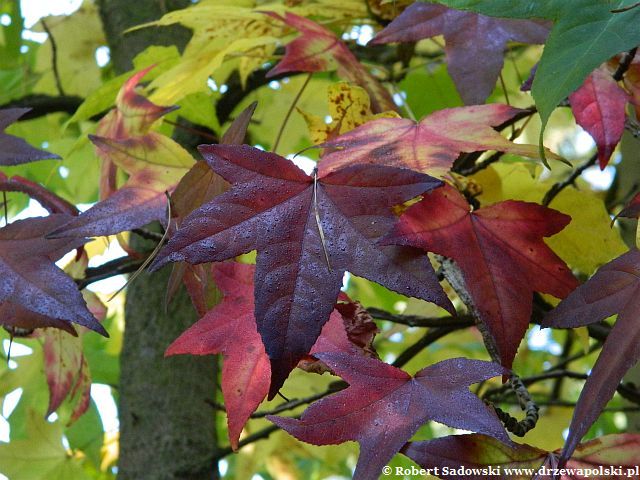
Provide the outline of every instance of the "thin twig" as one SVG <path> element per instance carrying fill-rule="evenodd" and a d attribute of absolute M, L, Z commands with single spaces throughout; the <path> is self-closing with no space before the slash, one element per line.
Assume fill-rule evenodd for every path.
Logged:
<path fill-rule="evenodd" d="M 247 445 L 263 439 L 267 439 L 271 434 L 279 429 L 279 427 L 275 425 L 272 425 L 248 436 L 241 440 L 238 444 L 239 449 Z M 221 448 L 217 450 L 213 456 L 212 461 L 216 462 L 220 460 L 226 456 L 233 453 L 233 449 L 229 446 L 230 447 Z"/>
<path fill-rule="evenodd" d="M 177 122 L 172 121 L 165 118 L 163 118 L 163 122 L 193 134 L 200 136 L 200 137 L 209 139 L 217 143 L 220 139 L 218 137 L 212 134 L 199 129 L 194 128 L 183 125 Z"/>
<path fill-rule="evenodd" d="M 410 327 L 445 327 L 449 326 L 462 328 L 474 325 L 473 317 L 469 315 L 463 315 L 455 317 L 451 316 L 437 317 L 432 318 L 412 315 L 408 315 L 394 314 L 371 306 L 367 311 L 373 318 L 390 321 L 391 322 L 406 325 Z"/>
<path fill-rule="evenodd" d="M 146 240 L 151 240 L 159 242 L 163 240 L 164 234 L 159 233 L 140 228 L 137 228 L 130 231 L 135 234 Z"/>
<path fill-rule="evenodd" d="M 288 121 L 295 107 L 307 86 L 311 79 L 313 73 L 309 73 L 303 84 L 290 106 L 284 118 L 283 122 L 275 140 L 272 149 L 273 152 L 276 152 Z"/>
<path fill-rule="evenodd" d="M 546 193 L 542 201 L 542 205 L 548 206 L 555 197 L 565 188 L 570 185 L 573 185 L 578 177 L 587 169 L 595 164 L 598 158 L 598 154 L 595 153 L 584 163 L 578 167 L 563 181 L 555 183 Z"/>
<path fill-rule="evenodd" d="M 57 46 L 56 42 L 52 33 L 48 27 L 44 19 L 41 19 L 40 21 L 43 27 L 49 38 L 51 44 L 52 54 L 52 65 L 53 73 L 57 90 L 60 96 L 65 96 L 60 77 L 58 68 L 57 55 Z"/>
<path fill-rule="evenodd" d="M 115 259 L 97 267 L 90 267 L 85 270 L 85 278 L 77 279 L 76 283 L 79 289 L 82 290 L 92 283 L 119 275 L 133 272 L 137 270 L 144 261 L 144 259 L 136 258 L 132 258 L 127 256 Z"/>
<path fill-rule="evenodd" d="M 624 7 L 616 9 L 610 10 L 611 13 L 622 13 L 628 11 L 637 7 L 640 6 L 640 2 L 636 2 L 636 3 L 629 6 Z"/>
<path fill-rule="evenodd" d="M 402 367 L 417 355 L 425 348 L 448 334 L 461 328 L 457 326 L 450 326 L 448 327 L 439 327 L 428 330 L 423 337 L 400 354 L 392 364 L 395 367 Z"/>

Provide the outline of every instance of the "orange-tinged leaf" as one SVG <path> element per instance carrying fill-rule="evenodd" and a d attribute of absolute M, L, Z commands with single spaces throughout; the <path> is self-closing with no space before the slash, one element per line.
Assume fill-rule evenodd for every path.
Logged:
<path fill-rule="evenodd" d="M 325 156 L 319 166 L 320 173 L 324 174 L 352 164 L 378 164 L 408 168 L 437 176 L 441 176 L 449 170 L 459 153 L 486 150 L 496 150 L 534 158 L 539 158 L 538 146 L 512 143 L 497 132 L 493 127 L 498 126 L 523 111 L 503 104 L 462 107 L 442 110 L 436 112 L 416 123 L 412 120 L 399 118 L 384 118 L 371 121 L 320 146 L 339 149 Z M 547 158 L 560 158 L 547 150 Z"/>
<path fill-rule="evenodd" d="M 570 217 L 537 204 L 515 201 L 506 201 L 473 211 L 465 198 L 453 187 L 446 185 L 424 195 L 423 200 L 407 209 L 392 232 L 383 239 L 383 243 L 413 246 L 451 258 L 463 272 L 464 282 L 476 314 L 493 338 L 503 365 L 510 367 L 519 345 L 527 329 L 531 315 L 533 292 L 537 291 L 564 298 L 579 284 L 565 263 L 547 247 L 542 238 L 560 232 L 570 221 Z"/>
<path fill-rule="evenodd" d="M 156 121 L 175 107 L 157 106 L 135 91 L 135 87 L 150 67 L 134 75 L 124 84 L 117 98 L 116 107 L 100 123 L 95 136 L 90 136 L 103 162 L 103 173 L 102 184 L 108 197 L 63 227 L 51 233 L 51 237 L 62 236 L 98 236 L 114 234 L 142 226 L 154 220 L 164 220 L 166 205 L 165 191 L 172 191 L 194 162 L 190 154 L 171 138 L 150 130 Z M 116 168 L 120 168 L 129 175 L 127 182 L 119 189 L 114 191 Z"/>
<path fill-rule="evenodd" d="M 267 75 L 267 77 L 289 72 L 317 72 L 337 70 L 339 76 L 348 81 L 356 83 L 366 90 L 370 97 L 373 111 L 377 113 L 390 110 L 397 110 L 388 91 L 379 82 L 359 61 L 343 42 L 331 31 L 313 21 L 289 12 L 285 13 L 284 18 L 275 12 L 264 12 L 299 31 L 301 35 L 287 45 L 285 56 Z"/>
<path fill-rule="evenodd" d="M 340 82 L 330 86 L 328 90 L 329 110 L 331 122 L 327 124 L 324 118 L 298 110 L 303 116 L 309 129 L 312 142 L 316 144 L 322 143 L 335 138 L 340 135 L 350 131 L 368 121 L 378 118 L 396 118 L 400 116 L 394 111 L 390 111 L 374 114 L 371 109 L 369 96 L 363 88 L 344 82 Z"/>

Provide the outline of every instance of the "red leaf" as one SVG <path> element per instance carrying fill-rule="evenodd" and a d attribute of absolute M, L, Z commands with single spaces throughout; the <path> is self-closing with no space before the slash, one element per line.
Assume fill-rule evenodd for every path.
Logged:
<path fill-rule="evenodd" d="M 323 353 L 316 355 L 350 384 L 349 388 L 312 404 L 299 419 L 269 416 L 270 420 L 300 440 L 316 445 L 338 444 L 347 441 L 357 441 L 360 445 L 360 455 L 353 479 L 377 479 L 382 468 L 426 421 L 433 420 L 452 427 L 483 433 L 510 444 L 509 438 L 494 412 L 468 390 L 468 386 L 504 373 L 504 369 L 495 363 L 459 358 L 447 360 L 424 368 L 413 377 L 401 370 L 375 359 L 339 353 Z"/>
<path fill-rule="evenodd" d="M 222 390 L 228 417 L 229 438 L 233 449 L 237 449 L 239 437 L 244 426 L 251 415 L 266 396 L 269 389 L 270 375 L 269 360 L 256 327 L 253 297 L 255 266 L 229 262 L 212 265 L 212 269 L 216 285 L 224 294 L 223 301 L 204 315 L 199 321 L 187 330 L 167 348 L 165 355 L 186 354 L 202 355 L 222 353 L 224 357 L 222 376 Z M 311 352 L 322 351 L 344 351 L 356 354 L 362 352 L 348 339 L 343 321 L 343 317 L 334 310 Z M 353 325 L 357 321 L 344 319 Z"/>
<path fill-rule="evenodd" d="M 626 116 L 625 109 L 629 96 L 616 82 L 606 68 L 598 68 L 589 75 L 581 87 L 569 96 L 569 101 L 577 123 L 591 135 L 596 143 L 598 150 L 599 167 L 604 170 L 623 134 Z"/>
<path fill-rule="evenodd" d="M 619 217 L 634 218 L 638 218 L 640 215 L 640 193 L 637 193 L 632 199 L 625 207 L 617 216 Z"/>
<path fill-rule="evenodd" d="M 216 285 L 224 294 L 223 301 L 187 330 L 167 348 L 165 355 L 186 354 L 203 355 L 221 353 L 224 357 L 222 376 L 222 389 L 228 416 L 229 439 L 233 448 L 237 450 L 240 433 L 250 416 L 265 397 L 269 389 L 270 375 L 269 361 L 255 324 L 253 294 L 253 284 L 254 266 L 235 263 L 220 263 L 212 267 Z"/>
<path fill-rule="evenodd" d="M 30 108 L 12 108 L 8 109 L 0 109 L 0 165 L 18 165 L 44 159 L 59 159 L 59 156 L 33 147 L 20 138 L 4 133 L 5 129 L 25 114 L 31 110 Z"/>
<path fill-rule="evenodd" d="M 53 263 L 66 253 L 86 243 L 86 239 L 44 239 L 45 234 L 67 222 L 73 217 L 60 214 L 17 221 L 0 229 L 0 302 L 7 300 L 38 314 L 64 321 L 76 323 L 96 331 L 104 336 L 108 336 L 106 331 L 89 311 L 74 281 Z"/>
<path fill-rule="evenodd" d="M 530 480 L 545 461 L 546 469 L 553 468 L 555 454 L 549 455 L 546 451 L 524 444 L 516 444 L 512 447 L 507 446 L 490 437 L 476 434 L 450 436 L 428 441 L 408 443 L 401 451 L 425 469 L 436 469 L 442 477 L 454 480 L 484 480 L 488 478 L 499 480 Z M 575 469 L 595 471 L 603 470 L 607 479 L 637 478 L 637 466 L 640 462 L 640 434 L 620 434 L 601 437 L 578 446 L 575 453 L 564 467 L 569 471 L 557 478 L 561 480 L 581 480 L 598 476 L 593 474 L 587 477 L 580 475 Z M 552 476 L 539 475 L 534 478 L 552 478 Z"/>
<path fill-rule="evenodd" d="M 624 375 L 640 358 L 640 330 L 638 323 L 640 316 L 640 250 L 634 249 L 613 260 L 599 269 L 588 281 L 573 292 L 545 317 L 542 325 L 549 327 L 573 328 L 597 322 L 617 313 L 618 317 L 604 344 L 601 352 L 584 386 L 575 409 L 566 442 L 562 454 L 562 459 L 569 459 L 578 443 L 598 416 L 606 404 L 611 398 Z"/>
<path fill-rule="evenodd" d="M 299 31 L 301 35 L 286 46 L 285 55 L 278 65 L 268 72 L 267 77 L 289 72 L 316 72 L 337 70 L 339 76 L 350 82 L 356 83 L 366 90 L 370 97 L 372 109 L 374 113 L 397 109 L 388 92 L 366 69 L 344 43 L 329 30 L 313 21 L 289 12 L 285 12 L 285 18 L 274 12 L 265 12 L 266 14 L 283 22 Z"/>
<path fill-rule="evenodd" d="M 85 412 L 89 405 L 91 381 L 88 365 L 83 353 L 81 337 L 71 337 L 58 330 L 46 329 L 44 333 L 44 365 L 47 382 L 50 392 L 49 404 L 46 415 L 47 416 L 54 412 L 68 396 L 75 397 L 74 409 L 72 414 L 71 421 L 76 420 Z"/>
<path fill-rule="evenodd" d="M 449 72 L 465 104 L 482 104 L 492 92 L 503 66 L 507 42 L 511 40 L 523 43 L 539 44 L 544 43 L 549 31 L 548 23 L 525 20 L 499 19 L 473 13 L 454 10 L 441 5 L 430 4 L 418 1 L 411 5 L 369 43 L 378 44 L 397 42 L 413 42 L 443 34 L 446 43 L 445 50 Z"/>
<path fill-rule="evenodd" d="M 509 368 L 530 321 L 533 292 L 537 291 L 563 298 L 579 285 L 566 264 L 549 249 L 542 239 L 559 232 L 570 222 L 570 217 L 537 204 L 515 201 L 507 201 L 473 211 L 463 196 L 451 186 L 446 185 L 425 195 L 422 201 L 410 207 L 403 215 L 392 233 L 385 237 L 384 242 L 418 247 L 453 259 L 463 272 L 464 282 L 478 317 L 486 326 L 494 340 L 503 365 Z"/>
<path fill-rule="evenodd" d="M 379 246 L 376 241 L 393 225 L 394 217 L 391 208 L 441 183 L 428 176 L 404 170 L 378 166 L 368 167 L 356 166 L 320 177 L 316 182 L 287 160 L 277 155 L 246 146 L 211 145 L 201 147 L 201 152 L 213 170 L 232 184 L 232 188 L 189 215 L 153 264 L 155 269 L 171 261 L 198 263 L 224 260 L 257 249 L 257 267 L 255 287 L 256 315 L 259 331 L 271 360 L 272 380 L 270 393 L 272 397 L 301 358 L 309 352 L 329 316 L 340 290 L 344 272 L 348 270 L 401 293 L 434 302 L 453 312 L 452 306 L 440 286 L 426 257 L 413 248 Z"/>
<path fill-rule="evenodd" d="M 322 144 L 323 148 L 341 148 L 339 150 L 324 156 L 318 169 L 322 175 L 347 165 L 360 164 L 377 164 L 408 168 L 440 176 L 448 171 L 460 152 L 470 152 L 484 150 L 502 151 L 535 158 L 539 157 L 538 145 L 513 144 L 491 127 L 498 126 L 523 111 L 500 103 L 489 105 L 465 107 L 440 110 L 423 119 L 417 123 L 409 119 L 395 118 L 384 118 L 371 121 L 329 142 Z M 549 158 L 560 158 L 550 151 L 545 151 Z"/>

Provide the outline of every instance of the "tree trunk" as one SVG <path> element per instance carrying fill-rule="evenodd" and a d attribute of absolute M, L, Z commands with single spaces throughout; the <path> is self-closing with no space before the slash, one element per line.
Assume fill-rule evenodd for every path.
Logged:
<path fill-rule="evenodd" d="M 196 320 L 196 315 L 184 291 L 178 294 L 165 314 L 164 297 L 170 267 L 157 273 L 141 275 L 128 287 L 125 310 L 125 336 L 121 355 L 120 400 L 120 455 L 117 478 L 124 480 L 212 479 L 217 477 L 217 465 L 212 459 L 216 449 L 215 413 L 209 402 L 215 401 L 216 387 L 216 363 L 213 357 L 180 356 L 164 359 L 164 351 L 173 340 Z M 189 0 L 99 0 L 100 13 L 111 51 L 111 58 L 116 72 L 121 73 L 131 68 L 133 57 L 149 45 L 176 45 L 181 49 L 189 37 L 189 31 L 179 27 L 145 29 L 123 35 L 123 31 L 135 25 L 157 19 L 169 10 L 189 5 Z M 143 249 L 150 246 L 139 242 L 133 248 Z"/>

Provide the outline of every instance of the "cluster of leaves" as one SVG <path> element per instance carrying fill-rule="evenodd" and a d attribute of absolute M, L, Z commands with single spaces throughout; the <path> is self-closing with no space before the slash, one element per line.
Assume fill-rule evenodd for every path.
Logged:
<path fill-rule="evenodd" d="M 601 465 L 633 467 L 640 455 L 638 435 L 615 435 L 580 444 L 640 355 L 636 321 L 640 306 L 640 254 L 634 245 L 628 252 L 603 203 L 587 186 L 581 191 L 572 186 L 583 169 L 598 162 L 601 170 L 607 167 L 626 127 L 633 130 L 640 90 L 637 22 L 640 10 L 630 3 L 581 0 L 578 10 L 565 2 L 458 0 L 424 3 L 317 0 L 312 2 L 257 3 L 201 2 L 140 28 L 180 23 L 194 32 L 183 54 L 171 47 L 151 47 L 136 58 L 134 71 L 90 88 L 70 81 L 72 66 L 54 63 L 50 89 L 69 84 L 84 100 L 65 121 L 69 142 L 59 147 L 65 164 L 82 150 L 93 158 L 96 204 L 81 214 L 73 204 L 84 200 L 77 187 L 52 191 L 50 179 L 30 166 L 57 162 L 58 156 L 35 148 L 13 134 L 0 133 L 0 165 L 17 169 L 0 174 L 0 191 L 24 193 L 47 208 L 49 216 L 8 222 L 17 205 L 4 201 L 6 225 L 0 229 L 0 321 L 12 338 L 28 336 L 42 342 L 49 399 L 46 414 L 69 409 L 63 420 L 71 424 L 90 408 L 91 366 L 81 339 L 86 328 L 106 336 L 106 308 L 97 296 L 83 289 L 93 281 L 86 245 L 90 238 L 116 235 L 135 267 L 174 265 L 167 297 L 184 284 L 201 319 L 168 346 L 166 354 L 223 355 L 221 382 L 231 450 L 239 449 L 249 419 L 259 415 L 307 444 L 328 445 L 357 440 L 361 447 L 354 478 L 375 478 L 399 451 L 424 467 L 503 465 L 518 467 Z M 542 372 L 522 345 L 531 322 L 556 328 L 600 327 L 602 349 L 579 395 L 563 449 L 514 444 L 504 427 L 521 436 L 536 425 L 539 407 L 516 373 L 555 378 L 553 369 Z M 554 161 L 556 182 L 543 179 L 538 161 L 567 160 L 540 145 L 515 142 L 537 110 L 545 127 L 558 104 L 569 104 L 576 120 L 594 139 L 598 152 L 569 175 Z M 384 307 L 380 286 L 398 294 L 395 299 L 419 299 L 434 328 L 390 365 L 383 351 L 385 339 L 364 306 Z M 510 96 L 502 75 L 505 48 L 512 42 L 546 45 L 530 83 L 536 107 L 518 108 L 494 100 Z M 437 363 L 416 357 L 423 347 L 447 334 L 446 312 L 453 323 L 477 326 L 487 351 L 458 358 L 452 348 Z M 369 68 L 340 36 L 345 25 L 360 25 L 366 20 L 388 24 L 370 42 L 394 53 L 391 63 Z M 309 376 L 328 372 L 343 378 L 306 402 L 289 402 L 262 415 L 259 406 L 285 392 L 297 368 Z M 426 106 L 410 83 L 426 80 L 442 76 L 465 104 Z M 175 136 L 184 120 L 207 129 L 219 142 L 199 146 L 200 161 Z M 248 85 L 257 73 L 268 83 L 244 99 L 223 115 L 224 93 L 216 85 Z M 56 458 L 41 469 L 66 468 L 86 473 L 81 459 L 58 448 L 37 453 L 40 459 Z M 527 417 L 520 423 L 504 412 L 491 394 L 512 390 Z M 120 234 L 134 231 L 158 240 L 158 254 L 134 251 Z M 291 152 L 312 146 L 317 163 L 308 174 L 275 150 Z M 418 441 L 430 421 L 474 433 Z M 421 58 L 445 57 L 448 73 L 410 73 Z M 313 98 L 302 94 L 322 87 L 328 90 L 330 119 L 325 122 Z M 60 434 L 29 411 L 26 436 L 41 428 L 47 438 Z M 0 109 L 1 130 L 28 112 L 24 109 Z M 0 447 L 0 457 L 14 458 L 24 439 Z M 639 193 L 618 214 L 638 218 Z M 162 222 L 165 234 L 158 238 L 142 228 L 154 220 Z M 395 42 L 410 44 L 410 58 L 397 62 Z M 275 416 L 315 400 L 300 416 Z M 302 128 L 285 128 L 297 106 Z M 75 250 L 64 271 L 55 262 Z M 414 375 L 399 368 L 416 359 Z M 570 362 L 571 342 L 558 365 Z M 635 388 L 626 386 L 627 397 L 640 396 Z M 600 322 L 617 313 L 613 327 Z M 14 465 L 17 479 L 28 470 Z M 500 78 L 504 92 L 492 94 Z M 413 111 L 428 113 L 416 122 Z M 386 311 L 391 321 L 405 318 Z M 289 112 L 277 110 L 288 99 Z M 389 84 L 402 92 L 392 96 Z M 635 108 L 627 119 L 627 103 Z"/>

